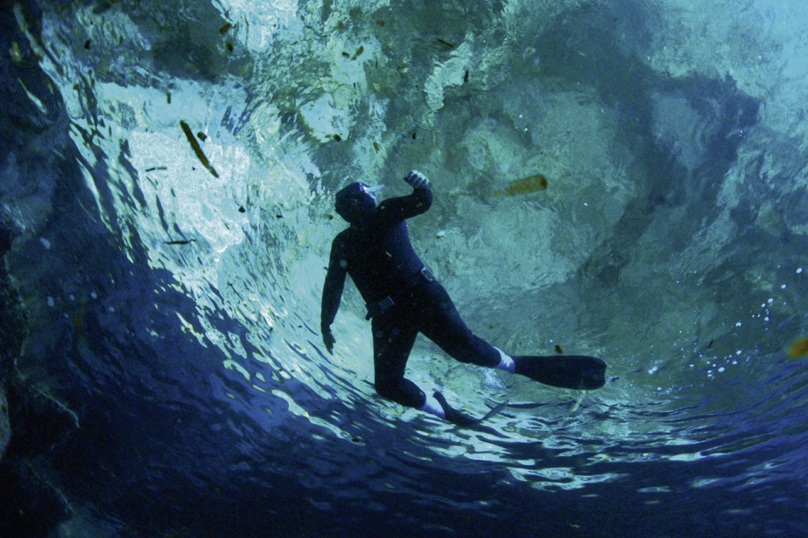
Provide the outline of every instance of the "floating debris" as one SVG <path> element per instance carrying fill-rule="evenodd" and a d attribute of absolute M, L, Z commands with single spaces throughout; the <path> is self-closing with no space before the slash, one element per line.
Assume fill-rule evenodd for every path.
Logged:
<path fill-rule="evenodd" d="M 181 120 L 180 124 L 198 159 L 203 165 L 214 177 L 218 178 L 219 176 L 204 154 L 188 124 Z"/>
<path fill-rule="evenodd" d="M 808 337 L 802 338 L 792 343 L 788 350 L 787 354 L 789 358 L 794 359 L 800 358 L 808 356 Z"/>
<path fill-rule="evenodd" d="M 201 141 L 205 141 L 207 139 L 207 135 L 206 134 L 202 132 L 198 132 L 197 135 L 197 136 Z"/>
<path fill-rule="evenodd" d="M 231 23 L 226 23 L 219 29 L 219 33 L 223 35 L 229 31 L 233 26 Z"/>
<path fill-rule="evenodd" d="M 187 240 L 176 240 L 168 241 L 164 242 L 164 244 L 169 245 L 183 245 L 188 244 L 195 241 L 195 239 L 191 239 Z"/>
<path fill-rule="evenodd" d="M 145 170 L 145 172 L 150 172 L 154 171 L 167 170 L 167 167 L 165 166 L 155 166 L 157 167 L 152 167 Z"/>
<path fill-rule="evenodd" d="M 340 135 L 336 134 L 334 134 L 333 137 L 335 141 L 340 142 L 342 141 L 342 139 Z"/>
<path fill-rule="evenodd" d="M 437 41 L 442 44 L 448 47 L 449 48 L 454 48 L 455 45 L 452 43 L 440 38 L 437 38 Z"/>
<path fill-rule="evenodd" d="M 524 194 L 547 189 L 548 184 L 546 179 L 542 174 L 537 174 L 528 177 L 510 182 L 504 191 L 500 190 L 494 191 L 494 196 Z"/>
<path fill-rule="evenodd" d="M 23 56 L 17 42 L 13 41 L 9 52 L 11 56 L 13 61 L 17 63 L 21 62 Z"/>
<path fill-rule="evenodd" d="M 376 142 L 374 140 L 373 145 L 373 146 L 375 150 L 377 153 L 380 152 L 380 145 Z"/>
<path fill-rule="evenodd" d="M 558 354 L 562 354 L 564 353 L 562 347 L 561 349 L 560 345 L 555 345 L 555 352 Z"/>
<path fill-rule="evenodd" d="M 168 91 L 166 95 L 167 97 L 167 104 L 171 104 L 171 93 L 169 92 Z"/>
<path fill-rule="evenodd" d="M 355 53 L 351 59 L 354 60 L 356 60 L 358 56 L 362 54 L 364 50 L 363 46 L 360 46 Z"/>

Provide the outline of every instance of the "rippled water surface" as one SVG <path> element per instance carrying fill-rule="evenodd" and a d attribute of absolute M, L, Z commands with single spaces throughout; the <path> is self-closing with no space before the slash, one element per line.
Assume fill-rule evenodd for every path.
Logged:
<path fill-rule="evenodd" d="M 11 92 L 3 164 L 2 217 L 11 238 L 5 264 L 30 326 L 16 367 L 30 384 L 65 406 L 79 427 L 35 464 L 69 502 L 75 516 L 56 529 L 57 536 L 699 536 L 802 536 L 808 533 L 805 454 L 808 381 L 804 358 L 787 356 L 788 345 L 808 335 L 808 188 L 805 131 L 808 17 L 800 1 L 735 0 L 707 5 L 689 0 L 447 2 L 42 2 L 11 7 L 3 78 Z M 332 209 L 333 193 L 352 180 L 385 185 L 385 197 L 408 192 L 402 179 L 409 169 L 422 170 L 432 181 L 436 201 L 429 212 L 409 222 L 413 244 L 444 285 L 474 332 L 513 354 L 588 354 L 608 361 L 607 385 L 592 393 L 556 389 L 452 361 L 428 341 L 417 341 L 407 376 L 479 417 L 505 401 L 503 409 L 474 429 L 460 429 L 374 394 L 369 327 L 359 295 L 349 284 L 335 326 L 335 355 L 326 353 L 319 332 L 320 299 L 331 240 L 345 225 Z M 544 176 L 547 189 L 523 179 Z"/>

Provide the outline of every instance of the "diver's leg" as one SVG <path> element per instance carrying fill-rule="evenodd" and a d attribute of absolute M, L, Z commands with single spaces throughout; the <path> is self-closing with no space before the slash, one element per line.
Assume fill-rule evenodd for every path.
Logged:
<path fill-rule="evenodd" d="M 418 330 L 437 344 L 452 357 L 461 362 L 496 368 L 521 375 L 551 386 L 589 390 L 600 388 L 605 382 L 606 363 L 597 357 L 565 355 L 552 357 L 534 356 L 522 356 L 513 358 L 472 334 L 462 320 L 447 293 L 439 283 L 432 282 L 418 288 Z"/>
<path fill-rule="evenodd" d="M 414 383 L 404 377 L 407 361 L 417 335 L 417 329 L 400 316 L 394 316 L 395 312 L 389 312 L 382 315 L 374 317 L 372 323 L 374 350 L 375 387 L 378 394 L 386 398 L 408 407 L 423 408 L 429 404 L 429 399 L 423 391 Z M 440 414 L 436 410 L 425 409 L 435 414 Z M 439 411 L 443 409 L 438 406 Z"/>
<path fill-rule="evenodd" d="M 418 328 L 421 332 L 445 351 L 448 355 L 461 362 L 513 371 L 513 360 L 507 355 L 484 340 L 473 334 L 463 321 L 451 299 L 441 284 L 437 282 L 431 282 L 419 287 L 419 293 L 418 308 L 421 314 L 418 318 Z"/>

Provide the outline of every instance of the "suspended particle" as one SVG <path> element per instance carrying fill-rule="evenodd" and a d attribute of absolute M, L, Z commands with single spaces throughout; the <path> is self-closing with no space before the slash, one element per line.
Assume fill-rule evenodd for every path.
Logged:
<path fill-rule="evenodd" d="M 525 194 L 547 189 L 548 185 L 546 178 L 540 174 L 536 174 L 528 177 L 510 182 L 504 191 L 498 190 L 494 192 L 494 196 L 500 196 L 504 194 L 510 196 L 518 194 Z"/>
<path fill-rule="evenodd" d="M 22 58 L 23 57 L 18 44 L 16 41 L 13 41 L 9 52 L 11 56 L 13 61 L 17 63 L 21 62 Z"/>
<path fill-rule="evenodd" d="M 233 52 L 234 48 L 233 44 L 229 42 L 226 43 L 226 48 L 227 48 L 229 52 Z"/>
<path fill-rule="evenodd" d="M 168 91 L 166 95 L 167 97 L 167 104 L 171 104 L 171 93 L 169 92 Z"/>
<path fill-rule="evenodd" d="M 364 50 L 364 46 L 360 46 L 355 53 L 352 58 L 352 60 L 356 60 L 358 56 L 362 54 Z"/>
<path fill-rule="evenodd" d="M 343 139 L 338 134 L 334 134 L 333 137 L 335 141 L 339 142 Z"/>
<path fill-rule="evenodd" d="M 788 350 L 787 354 L 789 358 L 794 359 L 800 358 L 808 356 L 808 337 L 802 338 L 792 343 Z"/>
<path fill-rule="evenodd" d="M 195 137 L 187 123 L 181 120 L 180 125 L 197 157 L 202 164 L 214 177 L 218 178 L 219 176 L 204 154 Z"/>
<path fill-rule="evenodd" d="M 561 346 L 556 344 L 555 347 L 555 352 L 558 354 L 563 354 L 563 349 L 560 347 Z"/>
<path fill-rule="evenodd" d="M 223 35 L 229 31 L 233 26 L 231 23 L 226 23 L 219 29 L 219 33 Z"/>
<path fill-rule="evenodd" d="M 376 142 L 374 140 L 373 145 L 373 146 L 375 150 L 377 153 L 380 152 L 380 145 Z"/>

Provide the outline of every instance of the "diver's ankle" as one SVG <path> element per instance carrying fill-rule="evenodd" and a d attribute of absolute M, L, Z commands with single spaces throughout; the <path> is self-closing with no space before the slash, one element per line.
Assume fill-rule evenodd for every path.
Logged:
<path fill-rule="evenodd" d="M 446 413 L 444 409 L 435 397 L 433 396 L 426 395 L 426 400 L 424 405 L 419 410 L 424 411 L 445 419 Z"/>
<path fill-rule="evenodd" d="M 509 372 L 513 373 L 515 370 L 515 362 L 513 358 L 506 354 L 502 350 L 495 348 L 500 354 L 501 358 L 500 362 L 495 368 L 503 370 Z"/>

